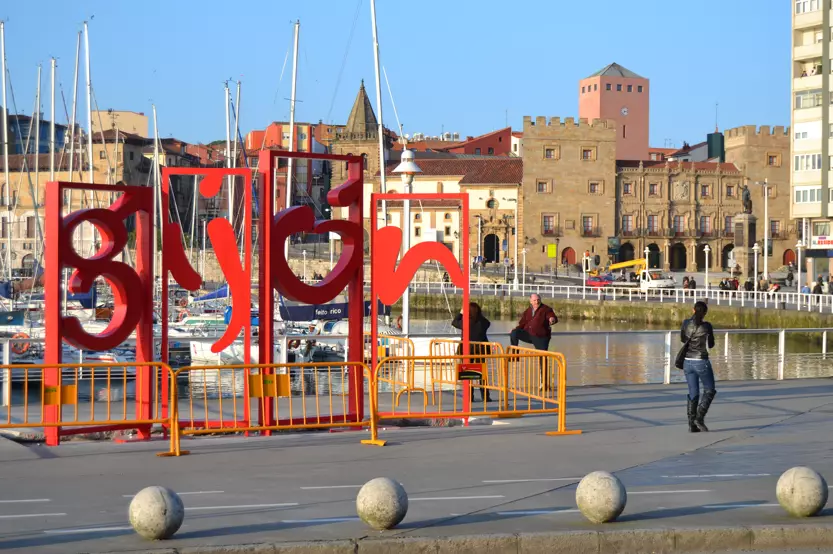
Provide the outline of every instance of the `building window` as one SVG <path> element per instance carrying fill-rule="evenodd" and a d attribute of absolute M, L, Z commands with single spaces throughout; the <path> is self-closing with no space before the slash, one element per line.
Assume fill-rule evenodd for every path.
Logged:
<path fill-rule="evenodd" d="M 823 105 L 822 97 L 822 93 L 821 89 L 814 89 L 814 90 L 798 92 L 795 93 L 795 109 L 803 109 L 817 107 Z"/>
<path fill-rule="evenodd" d="M 813 236 L 830 236 L 830 222 L 813 222 Z"/>
<path fill-rule="evenodd" d="M 475 148 L 475 155 L 480 155 L 481 153 L 481 148 Z"/>
<path fill-rule="evenodd" d="M 582 90 L 581 91 L 583 95 L 585 92 L 585 88 L 586 87 L 582 86 Z"/>
<path fill-rule="evenodd" d="M 798 140 L 804 139 L 808 138 L 808 132 L 806 131 L 797 131 L 795 134 L 795 139 Z"/>
<path fill-rule="evenodd" d="M 392 218 L 391 214 L 387 214 L 386 217 L 386 222 L 390 223 L 392 222 Z"/>
<path fill-rule="evenodd" d="M 702 184 L 700 188 L 701 192 L 701 197 L 709 197 L 710 195 L 710 186 L 706 184 Z"/>
<path fill-rule="evenodd" d="M 623 125 L 622 136 L 623 138 L 627 138 L 626 132 L 627 126 L 625 125 Z"/>
<path fill-rule="evenodd" d="M 488 154 L 490 155 L 494 155 L 495 152 L 493 147 L 489 147 L 487 151 Z"/>
<path fill-rule="evenodd" d="M 775 238 L 779 238 L 780 236 L 781 225 L 779 220 L 770 220 L 770 237 Z"/>
<path fill-rule="evenodd" d="M 822 167 L 821 154 L 802 154 L 794 156 L 794 171 L 805 171 L 820 170 Z"/>
<path fill-rule="evenodd" d="M 659 185 L 656 183 L 650 183 L 649 186 L 649 196 L 659 196 Z"/>
<path fill-rule="evenodd" d="M 8 220 L 6 219 L 2 219 L 2 230 L 0 231 L 0 235 L 2 235 L 2 238 L 8 238 L 9 236 L 9 231 Z"/>
<path fill-rule="evenodd" d="M 804 187 L 795 187 L 795 203 L 820 203 L 822 199 L 821 189 L 820 187 L 804 186 Z"/>
<path fill-rule="evenodd" d="M 616 88 L 617 92 L 621 92 L 622 90 L 622 86 L 621 84 L 617 84 Z"/>
<path fill-rule="evenodd" d="M 307 139 L 307 135 L 304 133 L 299 133 L 299 139 L 301 140 L 305 140 Z"/>
<path fill-rule="evenodd" d="M 626 195 L 633 195 L 633 184 L 629 182 L 625 182 L 627 183 L 623 183 L 623 194 Z"/>
<path fill-rule="evenodd" d="M 130 151 L 132 152 L 129 152 L 129 160 L 132 161 L 134 160 L 134 152 Z"/>
<path fill-rule="evenodd" d="M 622 222 L 622 228 L 623 232 L 629 234 L 633 232 L 634 215 L 623 215 Z"/>
<path fill-rule="evenodd" d="M 678 215 L 674 217 L 674 230 L 676 234 L 683 234 L 685 230 L 685 216 Z"/>
<path fill-rule="evenodd" d="M 631 85 L 627 85 L 627 92 L 633 92 L 633 86 Z"/>
<path fill-rule="evenodd" d="M 598 182 L 590 182 L 589 185 L 589 193 L 592 194 L 601 194 L 601 184 Z"/>
<path fill-rule="evenodd" d="M 822 0 L 795 0 L 795 13 L 798 14 L 814 12 L 819 10 Z"/>
<path fill-rule="evenodd" d="M 593 87 L 594 91 L 597 91 L 598 89 L 598 84 L 594 84 Z"/>
<path fill-rule="evenodd" d="M 611 91 L 612 90 L 611 88 L 611 84 L 609 83 L 607 84 L 606 85 L 606 89 L 607 91 Z"/>
<path fill-rule="evenodd" d="M 596 159 L 596 149 L 593 147 L 585 147 L 581 149 L 581 159 L 585 161 L 592 161 Z"/>
<path fill-rule="evenodd" d="M 648 215 L 647 217 L 648 231 L 655 234 L 658 230 L 658 215 Z"/>
<path fill-rule="evenodd" d="M 285 132 L 283 133 L 282 134 L 282 140 L 287 141 L 290 139 L 290 133 L 286 132 Z"/>
<path fill-rule="evenodd" d="M 452 218 L 450 213 L 445 213 L 444 218 L 446 220 L 451 220 Z"/>
<path fill-rule="evenodd" d="M 781 163 L 780 159 L 780 155 L 776 154 L 768 154 L 767 157 L 767 163 L 769 166 L 776 167 L 780 167 Z"/>
<path fill-rule="evenodd" d="M 770 198 L 774 197 L 774 186 L 766 186 L 765 189 L 765 195 Z"/>
<path fill-rule="evenodd" d="M 548 193 L 552 192 L 548 181 L 538 181 L 536 187 L 537 193 Z"/>
<path fill-rule="evenodd" d="M 542 215 L 542 234 L 547 235 L 554 234 L 554 227 L 555 215 Z"/>
<path fill-rule="evenodd" d="M 582 216 L 582 226 L 583 234 L 589 236 L 593 233 L 594 221 L 592 216 Z"/>
<path fill-rule="evenodd" d="M 514 144 L 513 145 L 513 151 L 516 152 L 518 151 L 518 144 L 516 143 Z"/>
<path fill-rule="evenodd" d="M 735 196 L 735 189 L 733 185 L 727 185 L 726 188 L 726 196 L 730 198 Z"/>
<path fill-rule="evenodd" d="M 105 159 L 106 154 L 104 150 L 100 150 L 102 151 L 99 151 L 99 159 Z"/>
<path fill-rule="evenodd" d="M 638 93 L 642 93 L 643 91 L 643 87 L 644 86 L 640 85 L 637 87 L 637 91 Z"/>
<path fill-rule="evenodd" d="M 414 215 L 414 221 L 421 221 L 421 215 L 423 214 L 417 213 L 415 214 Z"/>
<path fill-rule="evenodd" d="M 731 234 L 733 234 L 733 228 L 734 230 L 733 221 L 733 216 L 725 216 L 724 219 L 724 233 Z"/>
<path fill-rule="evenodd" d="M 700 232 L 704 234 L 711 234 L 711 225 L 710 216 L 700 216 Z"/>
<path fill-rule="evenodd" d="M 34 216 L 30 216 L 26 218 L 26 238 L 35 238 L 36 234 L 36 224 Z"/>
<path fill-rule="evenodd" d="M 559 159 L 560 153 L 559 148 L 555 147 L 544 148 L 544 159 Z"/>
<path fill-rule="evenodd" d="M 449 226 L 445 226 L 444 231 L 445 236 L 450 236 L 451 234 L 451 227 Z"/>
<path fill-rule="evenodd" d="M 492 198 L 487 201 L 486 205 L 488 209 L 495 209 L 497 206 L 497 204 L 496 200 Z"/>
<path fill-rule="evenodd" d="M 421 228 L 419 227 L 415 227 L 414 230 L 414 236 L 417 237 L 421 237 Z"/>

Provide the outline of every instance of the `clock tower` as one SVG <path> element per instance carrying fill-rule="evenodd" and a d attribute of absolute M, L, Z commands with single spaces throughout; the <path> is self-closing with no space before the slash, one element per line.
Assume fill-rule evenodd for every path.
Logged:
<path fill-rule="evenodd" d="M 613 63 L 579 82 L 579 117 L 589 119 L 608 119 L 615 120 L 617 129 L 616 158 L 626 160 L 647 160 L 649 144 L 649 80 L 642 77 L 617 64 Z"/>

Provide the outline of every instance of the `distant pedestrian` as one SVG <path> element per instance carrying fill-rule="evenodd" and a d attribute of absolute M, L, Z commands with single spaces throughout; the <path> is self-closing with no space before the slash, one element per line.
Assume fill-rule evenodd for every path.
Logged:
<path fill-rule="evenodd" d="M 791 269 L 787 271 L 787 273 L 785 281 L 787 287 L 791 287 L 794 279 L 794 275 Z"/>
<path fill-rule="evenodd" d="M 482 310 L 478 303 L 472 302 L 469 305 L 469 355 L 487 355 L 491 354 L 491 348 L 489 344 L 483 344 L 489 342 L 487 331 L 490 326 L 490 321 L 482 314 Z M 491 401 L 488 389 L 482 385 L 486 384 L 486 378 L 479 380 L 480 384 L 481 399 L 485 402 Z M 462 311 L 457 314 L 452 322 L 452 326 L 462 331 L 463 327 L 463 316 Z M 486 358 L 472 358 L 470 362 L 484 364 L 484 372 L 485 370 Z M 457 352 L 458 356 L 462 354 L 462 343 L 458 348 Z M 471 400 L 474 400 L 474 387 L 471 387 Z"/>
<path fill-rule="evenodd" d="M 689 278 L 689 289 L 691 290 L 695 290 L 697 286 L 695 278 L 693 276 Z"/>
<path fill-rule="evenodd" d="M 711 324 L 704 320 L 709 308 L 705 302 L 699 301 L 694 304 L 692 317 L 682 323 L 680 339 L 684 346 L 684 360 L 683 367 L 688 387 L 687 413 L 689 432 L 708 431 L 704 419 L 716 394 L 714 374 L 707 351 L 715 346 L 714 332 Z M 700 382 L 703 386 L 702 402 L 700 398 Z"/>
<path fill-rule="evenodd" d="M 517 347 L 520 341 L 532 344 L 538 350 L 548 351 L 551 334 L 551 326 L 558 323 L 558 319 L 552 308 L 542 303 L 539 294 L 531 294 L 530 299 L 530 307 L 525 310 L 521 317 L 517 326 L 510 334 L 510 344 Z M 541 358 L 541 390 L 549 390 L 549 380 L 547 373 L 547 358 Z"/>

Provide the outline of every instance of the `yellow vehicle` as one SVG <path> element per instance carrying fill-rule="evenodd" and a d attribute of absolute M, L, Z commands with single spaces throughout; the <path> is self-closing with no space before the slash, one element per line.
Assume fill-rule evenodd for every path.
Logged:
<path fill-rule="evenodd" d="M 643 258 L 612 264 L 605 268 L 597 267 L 589 272 L 589 276 L 598 276 L 598 275 L 611 273 L 617 270 L 628 268 L 633 268 L 633 272 L 639 274 L 647 267 L 647 260 Z"/>

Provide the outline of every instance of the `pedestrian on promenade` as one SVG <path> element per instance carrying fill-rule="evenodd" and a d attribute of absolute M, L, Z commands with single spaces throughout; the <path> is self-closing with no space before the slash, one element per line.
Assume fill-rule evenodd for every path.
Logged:
<path fill-rule="evenodd" d="M 681 328 L 681 341 L 684 345 L 684 358 L 683 368 L 688 386 L 688 393 L 687 412 L 689 432 L 708 431 L 704 419 L 716 394 L 714 374 L 707 351 L 715 346 L 713 326 L 704 320 L 709 308 L 705 302 L 699 301 L 694 304 L 692 317 L 684 321 Z M 703 391 L 702 402 L 700 398 L 699 385 L 702 381 Z"/>
<path fill-rule="evenodd" d="M 695 279 L 692 275 L 689 279 L 689 289 L 693 291 L 695 290 L 697 285 Z M 694 292 L 692 292 L 692 297 L 694 294 Z"/>
<path fill-rule="evenodd" d="M 491 354 L 491 350 L 490 345 L 482 343 L 489 342 L 487 331 L 490 326 L 490 322 L 482 313 L 481 307 L 475 302 L 470 302 L 469 307 L 469 355 L 487 355 Z M 452 322 L 452 326 L 462 331 L 463 327 L 463 315 L 462 311 L 457 314 Z M 488 389 L 482 386 L 480 387 L 481 399 L 485 402 L 491 401 Z M 486 364 L 486 358 L 473 358 L 470 362 L 475 363 Z M 458 356 L 462 354 L 462 344 L 459 344 L 457 351 Z M 474 400 L 474 386 L 471 389 L 471 400 Z M 484 384 L 484 380 L 480 379 L 480 385 Z M 483 370 L 486 371 L 485 365 Z"/>
<path fill-rule="evenodd" d="M 539 350 L 548 351 L 551 334 L 551 326 L 558 323 L 558 319 L 552 308 L 542 303 L 539 294 L 530 294 L 530 307 L 525 310 L 521 317 L 517 326 L 510 334 L 510 344 L 517 347 L 520 341 L 532 344 L 535 349 Z M 541 390 L 549 390 L 549 380 L 547 374 L 547 358 L 543 357 L 541 361 Z"/>
<path fill-rule="evenodd" d="M 787 271 L 787 273 L 785 281 L 786 281 L 786 285 L 787 287 L 791 287 L 794 279 L 794 275 L 791 269 Z"/>

